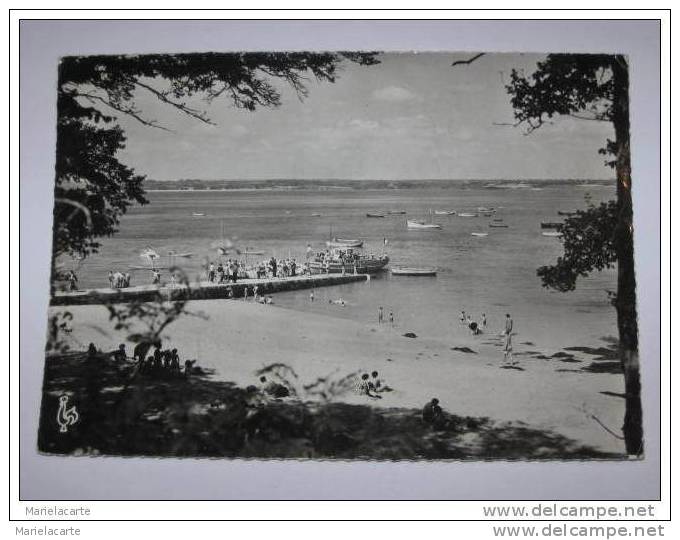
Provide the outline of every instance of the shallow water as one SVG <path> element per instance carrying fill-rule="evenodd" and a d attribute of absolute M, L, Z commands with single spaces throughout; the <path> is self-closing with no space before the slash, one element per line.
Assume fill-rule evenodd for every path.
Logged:
<path fill-rule="evenodd" d="M 81 287 L 106 287 L 108 269 L 132 272 L 132 284 L 150 283 L 150 271 L 137 268 L 147 264 L 138 254 L 147 246 L 152 246 L 159 254 L 192 252 L 193 257 L 176 259 L 192 279 L 203 276 L 205 262 L 218 259 L 211 243 L 221 238 L 222 228 L 238 247 L 264 251 L 264 256 L 250 256 L 249 260 L 292 255 L 303 261 L 307 244 L 320 248 L 330 235 L 364 239 L 366 250 L 378 253 L 385 249 L 393 265 L 437 266 L 437 277 L 393 277 L 387 272 L 367 282 L 315 290 L 315 302 L 309 301 L 309 290 L 276 294 L 275 302 L 285 307 L 375 323 L 379 305 L 384 306 L 386 318 L 393 312 L 398 330 L 424 336 L 449 339 L 454 342 L 468 336 L 468 332 L 458 321 L 462 309 L 478 320 L 487 313 L 487 334 L 500 332 L 505 313 L 511 313 L 515 323 L 516 343 L 531 342 L 546 353 L 567 346 L 601 343 L 601 337 L 616 335 L 615 313 L 605 292 L 616 288 L 615 271 L 609 270 L 579 281 L 575 292 L 561 293 L 544 289 L 536 275 L 536 267 L 552 263 L 561 252 L 560 240 L 541 236 L 540 221 L 558 221 L 557 211 L 586 207 L 584 196 L 589 192 L 594 203 L 614 197 L 614 185 L 583 187 L 565 185 L 540 188 L 496 189 L 454 185 L 447 189 L 285 191 L 152 192 L 148 195 L 151 205 L 133 208 L 122 220 L 119 234 L 102 242 L 101 252 L 76 265 Z M 429 219 L 429 210 L 476 211 L 476 207 L 497 207 L 497 214 L 510 228 L 489 228 L 490 217 L 432 216 L 443 230 L 408 231 L 405 218 Z M 381 212 L 406 209 L 408 215 L 389 215 L 380 219 L 366 217 L 366 212 Z M 344 307 L 328 304 L 328 300 L 342 297 L 348 304 Z M 472 237 L 471 232 L 489 232 L 487 237 Z M 389 240 L 383 249 L 383 237 Z"/>

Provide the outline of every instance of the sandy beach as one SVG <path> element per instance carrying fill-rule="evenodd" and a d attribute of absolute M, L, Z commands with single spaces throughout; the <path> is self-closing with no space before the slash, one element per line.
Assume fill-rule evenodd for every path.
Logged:
<path fill-rule="evenodd" d="M 189 302 L 188 309 L 209 318 L 186 316 L 171 324 L 164 347 L 176 347 L 182 359 L 197 358 L 199 366 L 215 371 L 211 378 L 244 386 L 257 383 L 255 370 L 280 361 L 294 369 L 298 376 L 297 385 L 304 400 L 303 385 L 322 377 L 340 378 L 356 371 L 369 372 L 375 370 L 394 391 L 377 400 L 351 393 L 338 397 L 337 401 L 383 408 L 399 407 L 419 409 L 433 397 L 437 397 L 445 411 L 453 414 L 489 418 L 494 421 L 550 431 L 603 452 L 624 453 L 623 442 L 607 432 L 597 420 L 617 432 L 623 418 L 624 408 L 622 376 L 612 372 L 593 372 L 581 369 L 598 359 L 593 349 L 555 353 L 560 344 L 550 351 L 542 351 L 516 337 L 514 347 L 519 369 L 504 369 L 500 338 L 490 332 L 461 339 L 459 330 L 450 340 L 424 337 L 403 337 L 411 329 L 406 327 L 372 324 L 237 300 Z M 74 315 L 70 347 L 83 350 L 92 341 L 102 350 L 113 350 L 126 337 L 113 331 L 104 306 L 72 306 L 67 309 Z M 474 352 L 459 351 L 454 348 L 468 348 Z M 51 308 L 52 313 L 66 308 Z"/>

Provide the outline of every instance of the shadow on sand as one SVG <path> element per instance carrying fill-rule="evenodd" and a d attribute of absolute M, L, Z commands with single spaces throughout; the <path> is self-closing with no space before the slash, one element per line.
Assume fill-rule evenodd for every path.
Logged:
<path fill-rule="evenodd" d="M 603 453 L 552 432 L 532 428 L 521 423 L 497 423 L 485 418 L 462 417 L 450 413 L 436 426 L 424 423 L 419 410 L 398 408 L 388 409 L 334 402 L 328 403 L 305 402 L 288 398 L 280 400 L 267 398 L 255 388 L 242 389 L 229 382 L 211 380 L 210 373 L 186 378 L 182 374 L 141 375 L 130 362 L 116 363 L 107 354 L 88 359 L 83 353 L 47 357 L 46 362 L 38 441 L 39 450 L 46 453 L 76 455 L 278 458 L 413 460 L 458 459 L 618 459 L 625 456 Z M 61 395 L 69 395 L 69 405 L 76 406 L 80 419 L 65 433 L 60 432 L 56 416 Z"/>

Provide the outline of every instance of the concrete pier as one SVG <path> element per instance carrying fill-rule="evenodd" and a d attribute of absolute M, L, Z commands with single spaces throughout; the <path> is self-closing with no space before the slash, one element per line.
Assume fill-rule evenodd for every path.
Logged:
<path fill-rule="evenodd" d="M 241 279 L 237 283 L 217 284 L 208 281 L 172 286 L 167 285 L 159 286 L 150 285 L 142 286 L 136 286 L 120 289 L 107 288 L 68 292 L 56 292 L 51 300 L 51 305 L 57 306 L 66 305 L 125 303 L 136 301 L 153 301 L 158 300 L 159 294 L 166 300 L 196 300 L 227 299 L 230 288 L 235 298 L 242 297 L 247 286 L 249 296 L 253 295 L 253 287 L 258 285 L 258 296 L 284 291 L 315 288 L 368 280 L 369 276 L 365 274 L 319 274 L 282 278 L 252 279 Z"/>

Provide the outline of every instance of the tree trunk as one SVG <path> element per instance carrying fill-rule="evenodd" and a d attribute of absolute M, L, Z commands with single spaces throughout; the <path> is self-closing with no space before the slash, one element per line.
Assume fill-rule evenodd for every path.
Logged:
<path fill-rule="evenodd" d="M 623 428 L 626 450 L 629 455 L 643 455 L 643 437 L 638 346 L 638 337 L 633 239 L 633 217 L 631 187 L 629 97 L 628 93 L 629 81 L 628 65 L 625 56 L 616 55 L 612 64 L 614 90 L 612 115 L 615 130 L 617 155 L 616 163 L 617 185 L 618 219 L 615 242 L 618 264 L 618 288 L 616 300 L 617 320 L 619 335 L 619 352 L 625 383 L 626 409 Z"/>

